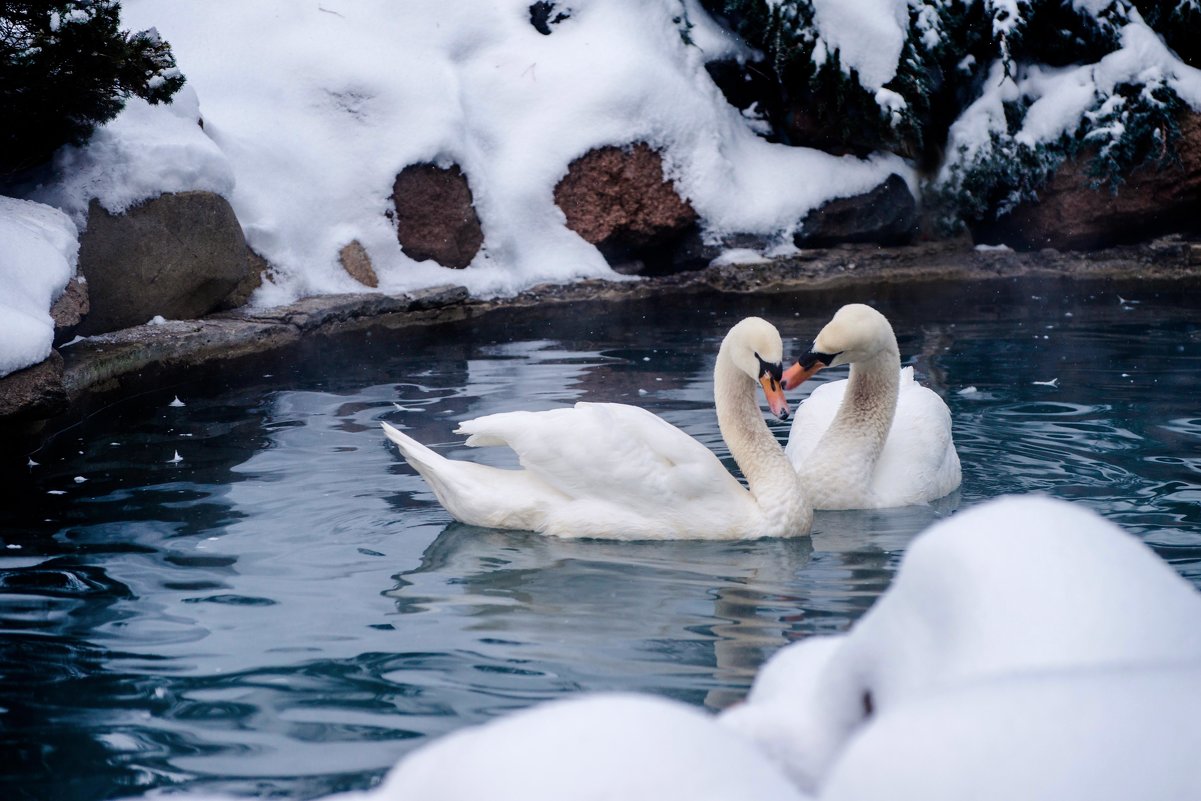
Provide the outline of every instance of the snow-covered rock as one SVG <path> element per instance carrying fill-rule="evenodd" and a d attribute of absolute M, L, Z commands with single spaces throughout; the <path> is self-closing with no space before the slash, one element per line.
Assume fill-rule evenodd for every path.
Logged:
<path fill-rule="evenodd" d="M 51 304 L 62 293 L 75 271 L 78 252 L 77 228 L 62 211 L 39 203 L 0 196 L 0 293 L 0 377 L 40 362 L 49 357 L 54 337 L 55 325 L 50 313 Z"/>

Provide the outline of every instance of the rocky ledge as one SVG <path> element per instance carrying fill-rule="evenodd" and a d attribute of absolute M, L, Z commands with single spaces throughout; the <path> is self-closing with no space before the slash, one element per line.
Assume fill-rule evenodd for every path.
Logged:
<path fill-rule="evenodd" d="M 538 286 L 509 299 L 473 300 L 464 287 L 449 285 L 398 296 L 375 293 L 310 297 L 288 306 L 266 309 L 241 308 L 193 320 L 178 320 L 135 326 L 61 346 L 47 361 L 0 379 L 0 438 L 19 447 L 3 449 L 2 459 L 20 457 L 42 437 L 67 425 L 97 405 L 172 373 L 290 347 L 309 337 L 449 321 L 487 313 L 494 309 L 591 300 L 617 301 L 652 296 L 665 298 L 682 294 L 824 291 L 927 281 L 975 283 L 1030 277 L 1106 280 L 1195 280 L 1201 273 L 1201 246 L 1173 236 L 1146 244 L 1089 252 L 975 250 L 966 241 L 895 247 L 849 245 L 804 251 L 783 260 L 714 265 L 702 270 L 652 278 L 583 281 L 570 284 Z"/>

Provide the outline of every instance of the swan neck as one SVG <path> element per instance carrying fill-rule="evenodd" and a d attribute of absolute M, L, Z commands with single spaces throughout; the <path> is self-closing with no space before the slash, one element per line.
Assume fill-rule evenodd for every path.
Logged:
<path fill-rule="evenodd" d="M 803 499 L 798 478 L 781 446 L 768 427 L 756 397 L 758 384 L 739 369 L 727 355 L 724 346 L 719 353 L 714 375 L 715 404 L 720 431 L 734 459 L 747 481 L 748 487 L 765 517 L 766 529 L 762 536 L 791 536 L 803 527 L 807 530 L 811 513 Z"/>
<path fill-rule="evenodd" d="M 869 359 L 852 363 L 846 392 L 832 428 L 858 432 L 867 451 L 861 455 L 874 463 L 883 447 L 894 419 L 899 390 L 900 368 L 898 351 L 885 349 Z"/>

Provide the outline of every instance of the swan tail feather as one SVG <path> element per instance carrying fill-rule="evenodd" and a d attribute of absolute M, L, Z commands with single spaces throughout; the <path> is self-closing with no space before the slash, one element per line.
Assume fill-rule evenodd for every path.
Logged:
<path fill-rule="evenodd" d="M 426 470 L 421 468 L 436 469 L 440 464 L 450 461 L 426 446 L 392 426 L 386 422 L 380 422 L 386 437 L 398 446 L 402 454 L 422 475 L 426 475 Z"/>
<path fill-rule="evenodd" d="M 504 470 L 489 466 L 446 458 L 387 423 L 381 423 L 385 436 L 397 445 L 405 459 L 427 483 L 441 504 L 453 517 L 461 522 L 476 526 L 541 530 L 546 526 L 545 508 L 560 499 L 550 489 L 523 470 Z"/>

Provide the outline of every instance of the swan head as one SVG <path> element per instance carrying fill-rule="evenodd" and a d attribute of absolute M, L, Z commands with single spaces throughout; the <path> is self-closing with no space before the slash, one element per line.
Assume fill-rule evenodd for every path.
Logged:
<path fill-rule="evenodd" d="M 848 304 L 839 309 L 831 320 L 819 333 L 810 349 L 798 359 L 797 363 L 784 372 L 784 384 L 786 389 L 792 389 L 823 368 L 868 360 L 881 353 L 897 353 L 896 337 L 887 319 L 880 312 L 864 304 Z"/>
<path fill-rule="evenodd" d="M 735 366 L 761 385 L 772 413 L 782 420 L 789 418 L 789 410 L 784 393 L 783 376 L 783 344 L 780 334 L 774 325 L 759 317 L 747 317 L 731 328 L 722 344 L 722 350 Z"/>

